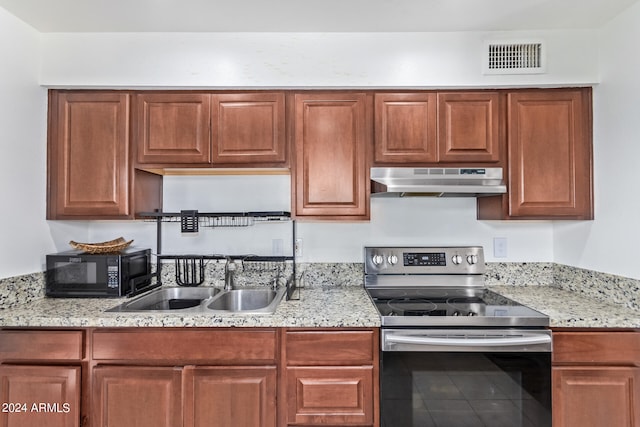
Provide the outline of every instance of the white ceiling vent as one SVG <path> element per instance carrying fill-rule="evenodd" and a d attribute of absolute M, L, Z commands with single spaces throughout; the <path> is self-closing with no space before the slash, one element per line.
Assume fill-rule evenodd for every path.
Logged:
<path fill-rule="evenodd" d="M 537 74 L 546 72 L 545 49 L 542 41 L 529 41 L 516 42 L 494 41 L 485 42 L 484 59 L 484 74 Z"/>

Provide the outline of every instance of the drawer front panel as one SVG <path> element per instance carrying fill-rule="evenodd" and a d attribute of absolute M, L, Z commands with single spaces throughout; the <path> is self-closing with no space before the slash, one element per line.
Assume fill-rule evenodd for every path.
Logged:
<path fill-rule="evenodd" d="M 83 356 L 83 331 L 30 331 L 2 330 L 0 333 L 0 361 L 18 361 L 22 360 L 35 361 L 51 360 L 78 361 L 82 360 Z"/>
<path fill-rule="evenodd" d="M 93 331 L 93 358 L 97 360 L 157 361 L 175 363 L 250 364 L 276 364 L 277 340 L 275 329 L 261 329 L 241 330 L 237 328 L 232 329 L 186 330 L 169 331 L 163 327 L 158 329 L 136 330 L 127 329 L 119 330 L 108 329 Z"/>
<path fill-rule="evenodd" d="M 371 364 L 377 351 L 375 347 L 376 334 L 371 329 L 361 331 L 338 331 L 334 332 L 326 331 L 288 331 L 286 335 L 286 350 L 287 364 L 291 366 L 296 365 L 344 365 Z"/>
<path fill-rule="evenodd" d="M 361 367 L 324 367 L 305 368 L 301 367 L 287 368 L 288 420 L 289 424 L 352 425 L 373 424 L 373 367 L 369 366 Z"/>
<path fill-rule="evenodd" d="M 640 333 L 634 332 L 553 332 L 553 363 L 578 363 L 607 365 L 640 365 Z"/>

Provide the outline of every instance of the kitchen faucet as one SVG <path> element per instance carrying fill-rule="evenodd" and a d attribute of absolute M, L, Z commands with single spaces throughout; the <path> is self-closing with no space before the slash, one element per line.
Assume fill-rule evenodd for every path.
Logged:
<path fill-rule="evenodd" d="M 224 290 L 227 291 L 233 290 L 235 287 L 235 273 L 237 266 L 234 260 L 228 257 L 226 259 L 225 268 L 224 273 L 225 271 L 224 282 Z"/>

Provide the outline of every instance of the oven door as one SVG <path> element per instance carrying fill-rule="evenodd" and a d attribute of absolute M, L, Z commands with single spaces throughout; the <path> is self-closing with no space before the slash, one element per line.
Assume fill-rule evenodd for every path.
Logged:
<path fill-rule="evenodd" d="M 539 427 L 551 426 L 551 332 L 544 330 L 432 330 L 384 329 L 382 333 L 381 384 L 381 427 L 437 426 Z"/>

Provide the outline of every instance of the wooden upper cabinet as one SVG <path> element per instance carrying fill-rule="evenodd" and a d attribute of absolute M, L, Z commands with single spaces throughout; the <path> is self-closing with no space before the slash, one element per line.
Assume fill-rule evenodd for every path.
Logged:
<path fill-rule="evenodd" d="M 212 163 L 247 164 L 281 164 L 286 163 L 285 106 L 285 97 L 283 92 L 277 93 L 248 93 L 216 94 L 212 95 Z"/>
<path fill-rule="evenodd" d="M 198 164 L 208 164 L 211 159 L 211 146 L 209 132 L 210 106 L 211 100 L 210 95 L 198 93 L 140 93 L 136 95 L 136 113 L 137 161 L 141 164 L 173 164 L 177 165 Z"/>
<path fill-rule="evenodd" d="M 343 92 L 345 93 L 331 93 L 295 94 L 295 159 L 293 185 L 293 199 L 295 214 L 300 217 L 340 218 L 345 219 L 369 219 L 369 171 L 367 161 L 367 146 L 370 140 L 368 113 L 370 102 L 369 95 L 363 93 Z"/>
<path fill-rule="evenodd" d="M 437 144 L 436 107 L 436 93 L 423 92 L 419 93 L 375 93 L 375 138 L 374 163 L 433 163 L 438 161 Z"/>
<path fill-rule="evenodd" d="M 498 162 L 500 158 L 499 116 L 500 112 L 499 104 L 500 96 L 497 92 L 451 92 L 449 93 L 438 93 L 438 161 L 443 162 L 478 162 L 485 163 Z"/>
<path fill-rule="evenodd" d="M 511 217 L 565 217 L 569 219 L 593 219 L 592 189 L 591 89 L 512 92 L 508 94 L 509 199 L 508 212 Z"/>
<path fill-rule="evenodd" d="M 102 218 L 109 219 L 124 218 L 130 216 L 129 185 L 129 138 L 130 126 L 129 113 L 130 97 L 128 93 L 116 92 L 79 92 L 51 91 L 49 100 L 48 171 L 48 192 L 47 219 Z"/>
<path fill-rule="evenodd" d="M 174 166 L 213 166 L 220 164 L 254 166 L 277 166 L 286 164 L 285 97 L 283 92 L 212 93 L 185 93 L 155 92 L 151 93 L 140 93 L 136 95 L 137 161 L 139 165 Z"/>

